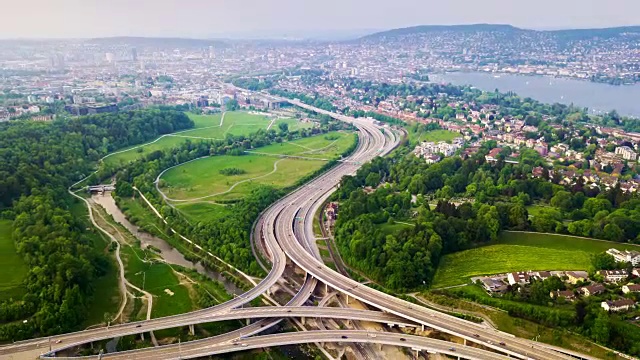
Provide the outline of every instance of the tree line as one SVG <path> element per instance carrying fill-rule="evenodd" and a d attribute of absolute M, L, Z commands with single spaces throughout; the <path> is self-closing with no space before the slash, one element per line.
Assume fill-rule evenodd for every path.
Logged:
<path fill-rule="evenodd" d="M 67 192 L 67 187 L 92 172 L 97 160 L 111 151 L 148 140 L 161 134 L 194 126 L 192 122 L 185 114 L 173 111 L 146 110 L 57 120 L 50 123 L 19 121 L 0 124 L 0 202 L 3 217 L 13 220 L 13 238 L 18 253 L 30 267 L 23 283 L 28 292 L 20 299 L 11 299 L 0 304 L 0 340 L 17 340 L 40 335 L 49 335 L 73 330 L 84 321 L 94 289 L 94 280 L 105 274 L 110 264 L 104 253 L 94 250 L 91 237 L 86 231 L 86 223 L 71 212 L 73 201 Z M 26 323 L 18 320 L 29 319 Z"/>

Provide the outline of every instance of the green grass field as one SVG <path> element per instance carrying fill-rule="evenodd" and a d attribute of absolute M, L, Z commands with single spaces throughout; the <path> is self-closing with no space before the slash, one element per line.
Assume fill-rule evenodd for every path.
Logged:
<path fill-rule="evenodd" d="M 459 134 L 459 133 L 447 130 L 432 130 L 421 134 L 417 134 L 416 139 L 418 141 L 430 141 L 434 142 L 443 141 L 450 142 L 454 139 L 463 136 Z"/>
<path fill-rule="evenodd" d="M 21 257 L 17 254 L 14 243 L 12 239 L 12 222 L 9 220 L 0 220 L 0 272 L 3 276 L 0 276 L 0 301 L 12 298 L 16 300 L 20 298 L 25 294 L 26 290 L 23 286 L 22 282 L 28 271 L 27 266 Z"/>
<path fill-rule="evenodd" d="M 432 286 L 434 288 L 444 287 L 468 283 L 469 279 L 474 276 L 518 271 L 537 270 L 588 270 L 591 264 L 591 256 L 596 253 L 603 252 L 612 247 L 620 249 L 640 249 L 639 247 L 631 245 L 605 242 L 596 240 L 557 235 L 503 232 L 497 241 L 493 244 L 446 255 L 440 261 Z"/>
<path fill-rule="evenodd" d="M 295 140 L 290 142 L 276 143 L 254 150 L 261 153 L 285 155 L 291 155 L 305 157 L 328 159 L 332 159 L 337 158 L 349 148 L 355 140 L 353 134 L 349 132 L 328 132 L 330 133 Z"/>
<path fill-rule="evenodd" d="M 526 207 L 527 211 L 529 215 L 534 217 L 540 214 L 540 211 L 544 209 L 556 209 L 556 208 L 549 205 L 546 205 L 535 204 L 527 206 Z"/>
<path fill-rule="evenodd" d="M 202 202 L 197 203 L 176 203 L 175 205 L 178 210 L 186 216 L 189 221 L 193 222 L 197 222 L 201 221 L 210 222 L 220 219 L 228 215 L 231 212 L 227 206 Z"/>
<path fill-rule="evenodd" d="M 152 144 L 141 146 L 137 145 L 129 148 L 121 150 L 105 158 L 104 162 L 111 165 L 116 164 L 125 164 L 145 156 L 154 151 L 168 149 L 176 147 L 188 140 L 195 141 L 205 141 L 211 139 L 224 139 L 228 134 L 236 136 L 247 136 L 261 129 L 266 130 L 271 122 L 269 118 L 262 115 L 252 114 L 245 112 L 227 112 L 221 127 L 220 124 L 222 114 L 206 115 L 202 115 L 188 114 L 195 124 L 194 128 L 192 129 L 164 136 Z M 278 122 L 286 122 L 289 126 L 290 131 L 312 126 L 310 123 L 302 123 L 294 119 L 281 119 L 274 122 L 272 129 L 279 131 L 277 126 Z"/>
<path fill-rule="evenodd" d="M 163 190 L 170 198 L 182 200 L 196 198 L 218 194 L 207 199 L 210 200 L 223 199 L 227 200 L 240 198 L 245 195 L 258 185 L 268 185 L 278 188 L 286 187 L 294 184 L 300 178 L 318 169 L 323 165 L 324 161 L 292 159 L 282 159 L 275 157 L 256 155 L 245 155 L 243 156 L 216 156 L 198 160 L 172 169 L 163 175 L 162 179 L 165 184 Z M 228 168 L 236 168 L 244 170 L 244 174 L 227 176 L 220 174 L 220 170 Z M 233 185 L 237 185 L 231 191 L 227 192 Z"/>
<path fill-rule="evenodd" d="M 412 228 L 412 226 L 410 225 L 405 224 L 396 222 L 397 223 L 391 224 L 386 223 L 375 225 L 386 235 L 394 235 L 398 233 L 400 231 L 406 229 Z"/>
<path fill-rule="evenodd" d="M 133 284 L 138 287 L 151 293 L 154 297 L 152 313 L 153 318 L 177 314 L 187 312 L 194 309 L 188 290 L 185 286 L 181 285 L 178 278 L 169 265 L 159 262 L 150 261 L 152 257 L 151 253 L 139 249 L 135 249 L 131 247 L 123 246 L 121 252 L 125 262 L 125 277 Z"/>
<path fill-rule="evenodd" d="M 287 118 L 285 119 L 280 119 L 276 120 L 272 127 L 274 130 L 279 131 L 278 125 L 281 123 L 286 123 L 288 126 L 288 131 L 291 131 L 290 132 L 314 127 L 312 122 L 302 122 L 292 118 Z"/>

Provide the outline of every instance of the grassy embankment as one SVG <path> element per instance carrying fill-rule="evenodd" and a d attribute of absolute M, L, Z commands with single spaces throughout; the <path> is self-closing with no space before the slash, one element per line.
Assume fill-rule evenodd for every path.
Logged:
<path fill-rule="evenodd" d="M 487 245 L 446 255 L 440 261 L 432 286 L 434 288 L 453 286 L 468 283 L 471 277 L 481 275 L 495 274 L 516 271 L 539 270 L 587 270 L 591 267 L 591 255 L 603 252 L 610 248 L 639 250 L 638 246 L 568 236 L 549 234 L 503 232 L 497 241 Z"/>
<path fill-rule="evenodd" d="M 23 284 L 23 280 L 27 274 L 28 269 L 26 264 L 20 255 L 18 255 L 12 238 L 12 221 L 8 220 L 0 220 L 0 275 L 0 301 L 11 299 L 19 299 L 27 292 Z"/>

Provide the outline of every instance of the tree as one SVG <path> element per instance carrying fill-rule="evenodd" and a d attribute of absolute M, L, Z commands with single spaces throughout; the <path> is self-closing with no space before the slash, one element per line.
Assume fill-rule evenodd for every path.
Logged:
<path fill-rule="evenodd" d="M 595 270 L 611 270 L 616 268 L 617 264 L 613 256 L 606 253 L 599 253 L 593 255 L 591 260 L 592 266 Z"/>
<path fill-rule="evenodd" d="M 597 342 L 601 344 L 608 344 L 610 336 L 610 322 L 609 317 L 607 313 L 602 311 L 598 315 L 595 321 L 593 326 L 591 328 L 591 332 L 593 339 Z"/>
<path fill-rule="evenodd" d="M 238 101 L 234 99 L 227 101 L 225 104 L 226 109 L 229 111 L 235 111 L 239 109 L 240 108 L 239 105 Z"/>
<path fill-rule="evenodd" d="M 285 122 L 280 122 L 278 125 L 279 130 L 284 133 L 288 132 L 288 124 Z"/>
<path fill-rule="evenodd" d="M 607 224 L 604 228 L 604 232 L 606 239 L 613 241 L 619 242 L 624 240 L 625 236 L 623 231 L 622 231 L 618 225 L 611 223 L 612 224 Z"/>

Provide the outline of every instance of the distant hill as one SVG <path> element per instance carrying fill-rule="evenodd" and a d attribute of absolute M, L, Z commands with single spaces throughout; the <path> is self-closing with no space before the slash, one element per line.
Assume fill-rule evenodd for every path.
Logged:
<path fill-rule="evenodd" d="M 225 48 L 229 46 L 226 42 L 221 40 L 203 39 L 177 38 L 165 38 L 143 37 L 106 37 L 104 38 L 95 38 L 86 40 L 87 43 L 102 45 L 128 45 L 138 47 L 152 47 L 156 48 L 169 47 L 181 48 L 190 47 L 204 47 L 213 46 L 217 48 Z"/>
<path fill-rule="evenodd" d="M 640 26 L 613 27 L 611 28 L 586 29 L 550 30 L 534 30 L 517 28 L 511 25 L 493 24 L 472 24 L 468 25 L 426 25 L 395 29 L 374 33 L 360 38 L 359 40 L 377 40 L 387 38 L 392 38 L 409 35 L 432 34 L 440 32 L 473 33 L 478 32 L 498 32 L 508 34 L 523 34 L 528 32 L 535 33 L 545 33 L 554 36 L 564 40 L 576 40 L 597 37 L 607 38 L 619 36 L 627 34 L 636 34 L 640 37 Z"/>

